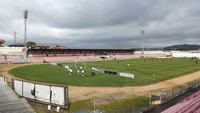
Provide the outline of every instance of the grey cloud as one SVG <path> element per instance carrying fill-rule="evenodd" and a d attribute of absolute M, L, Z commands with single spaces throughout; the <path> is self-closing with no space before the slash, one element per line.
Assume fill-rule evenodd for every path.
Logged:
<path fill-rule="evenodd" d="M 50 8 L 47 5 L 48 12 L 37 10 L 35 10 L 34 15 L 35 13 L 35 17 L 41 17 L 39 21 L 43 23 L 47 23 L 52 26 L 54 27 L 69 28 L 80 28 L 97 27 L 108 26 L 125 24 L 131 22 L 135 22 L 138 24 L 142 24 L 147 23 L 144 21 L 152 20 L 156 20 L 163 19 L 169 11 L 170 10 L 164 9 L 159 8 L 159 3 L 163 4 L 157 0 L 151 1 L 143 0 L 139 1 L 129 0 L 80 0 L 72 0 L 74 1 L 65 1 L 66 7 L 65 5 L 61 11 L 60 12 L 59 8 Z M 71 6 L 66 4 L 70 4 L 70 2 L 71 2 L 78 5 L 70 8 L 67 8 Z"/>
<path fill-rule="evenodd" d="M 16 30 L 18 34 L 18 41 L 23 41 L 23 9 L 29 9 L 28 30 L 28 39 L 41 43 L 62 44 L 68 47 L 81 48 L 124 48 L 141 47 L 145 45 L 145 47 L 160 47 L 175 44 L 181 44 L 185 43 L 198 44 L 200 43 L 200 13 L 199 0 L 127 0 L 55 0 L 5 0 L 0 0 L 0 36 L 5 38 L 8 42 L 12 42 L 12 33 Z M 141 40 L 140 32 L 141 28 L 145 30 L 145 34 Z"/>

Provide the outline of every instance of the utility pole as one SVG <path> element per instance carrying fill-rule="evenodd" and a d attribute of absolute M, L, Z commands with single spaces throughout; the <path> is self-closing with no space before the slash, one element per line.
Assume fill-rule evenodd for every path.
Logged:
<path fill-rule="evenodd" d="M 17 39 L 16 35 L 16 31 L 14 31 L 14 42 L 13 42 L 15 46 L 16 42 L 16 37 Z"/>
<path fill-rule="evenodd" d="M 27 44 L 27 22 L 28 16 L 28 12 L 27 8 L 24 12 L 24 45 L 26 48 Z"/>

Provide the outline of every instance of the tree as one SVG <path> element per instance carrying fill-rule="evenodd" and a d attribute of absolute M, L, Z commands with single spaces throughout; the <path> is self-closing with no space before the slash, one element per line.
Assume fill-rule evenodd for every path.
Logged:
<path fill-rule="evenodd" d="M 30 42 L 27 42 L 27 47 L 32 47 L 36 45 L 36 43 L 32 41 L 28 41 Z"/>

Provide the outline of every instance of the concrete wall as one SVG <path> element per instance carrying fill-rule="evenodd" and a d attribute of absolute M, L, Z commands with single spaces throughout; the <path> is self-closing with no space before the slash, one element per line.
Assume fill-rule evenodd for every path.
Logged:
<path fill-rule="evenodd" d="M 68 88 L 65 86 L 61 86 L 47 85 L 35 83 L 22 81 L 23 80 L 18 80 L 14 79 L 13 82 L 14 83 L 13 88 L 16 93 L 21 96 L 29 99 L 33 99 L 41 102 L 45 104 L 50 104 L 63 107 L 66 108 L 68 108 Z"/>
<path fill-rule="evenodd" d="M 25 53 L 26 52 L 26 48 L 24 47 L 0 47 L 0 54 L 4 54 L 15 53 Z"/>
<path fill-rule="evenodd" d="M 183 57 L 187 58 L 190 58 L 195 57 L 200 58 L 200 52 L 196 52 L 184 51 L 172 51 L 171 54 L 172 52 L 172 57 L 179 58 L 185 58 Z"/>

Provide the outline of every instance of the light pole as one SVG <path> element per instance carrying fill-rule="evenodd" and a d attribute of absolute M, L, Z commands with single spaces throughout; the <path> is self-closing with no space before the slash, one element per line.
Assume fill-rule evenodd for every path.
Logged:
<path fill-rule="evenodd" d="M 27 44 L 27 22 L 28 16 L 28 12 L 27 8 L 24 12 L 24 45 L 26 48 Z"/>
<path fill-rule="evenodd" d="M 144 30 L 141 30 L 141 34 L 142 46 L 142 56 L 144 53 L 144 39 L 143 41 Z"/>

